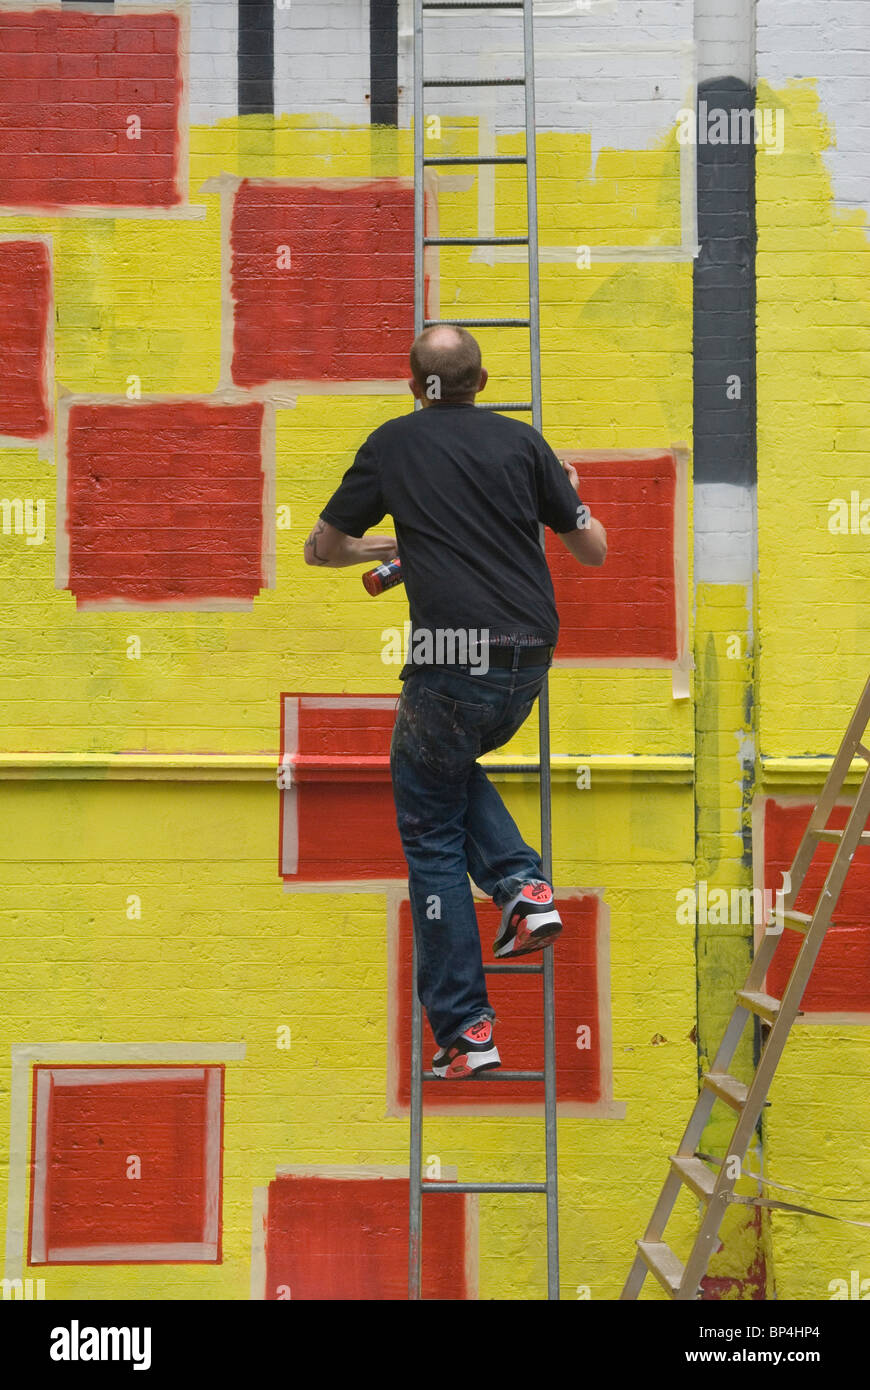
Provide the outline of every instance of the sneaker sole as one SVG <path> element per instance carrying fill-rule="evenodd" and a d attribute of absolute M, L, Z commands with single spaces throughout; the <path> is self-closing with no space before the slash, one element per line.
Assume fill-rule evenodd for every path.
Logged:
<path fill-rule="evenodd" d="M 557 911 L 538 918 L 538 925 L 533 927 L 528 924 L 528 919 L 521 924 L 513 937 L 499 946 L 498 941 L 494 944 L 494 954 L 496 958 L 512 955 L 522 955 L 542 949 L 553 942 L 561 933 L 563 925 Z"/>
<path fill-rule="evenodd" d="M 501 1062 L 497 1049 L 493 1047 L 484 1052 L 465 1054 L 453 1058 L 448 1065 L 439 1067 L 433 1064 L 433 1074 L 441 1079 L 467 1079 L 474 1076 L 478 1072 L 499 1067 Z"/>

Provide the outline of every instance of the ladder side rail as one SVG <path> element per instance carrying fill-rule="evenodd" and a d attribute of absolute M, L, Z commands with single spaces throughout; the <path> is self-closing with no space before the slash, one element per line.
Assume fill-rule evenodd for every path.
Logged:
<path fill-rule="evenodd" d="M 820 797 L 816 803 L 794 857 L 791 870 L 792 877 L 788 894 L 784 895 L 783 903 L 786 911 L 793 907 L 818 843 L 813 833 L 825 828 L 836 801 L 841 794 L 853 760 L 858 751 L 870 717 L 870 680 L 869 678 L 854 710 L 840 746 L 827 775 Z"/>
<path fill-rule="evenodd" d="M 743 1109 L 729 1145 L 729 1154 L 743 1160 L 758 1121 L 815 963 L 830 923 L 830 918 L 870 812 L 870 774 L 869 770 L 864 777 L 838 851 L 830 868 L 811 925 L 804 939 L 785 988 L 777 1016 L 770 1029 Z M 686 1266 L 678 1298 L 693 1298 L 704 1273 L 735 1179 L 728 1176 L 727 1166 L 723 1161 L 714 1192 Z"/>
<path fill-rule="evenodd" d="M 840 842 L 829 869 L 809 926 L 800 947 L 783 994 L 779 1014 L 797 1014 L 806 986 L 830 925 L 832 914 L 839 898 L 855 852 L 862 841 L 862 835 L 870 813 L 870 768 L 863 778 Z"/>
<path fill-rule="evenodd" d="M 540 343 L 540 309 L 536 145 L 536 113 L 533 0 L 523 0 L 523 27 L 526 172 L 531 402 L 533 428 L 542 431 L 542 401 Z M 549 947 L 543 953 L 544 1070 L 545 1074 L 545 1118 L 548 1300 L 559 1300 L 557 1104 L 555 1053 L 554 951 Z M 549 682 L 546 676 L 539 698 L 539 773 L 542 863 L 545 878 L 552 883 L 552 812 L 549 707 Z M 542 525 L 539 532 L 541 547 L 545 550 L 545 531 Z"/>
<path fill-rule="evenodd" d="M 422 1158 L 422 1008 L 417 991 L 417 975 L 418 965 L 415 933 L 412 928 L 412 1017 L 411 1042 L 409 1172 L 409 1240 L 408 1297 L 412 1302 L 421 1299 Z M 414 0 L 413 71 L 414 165 L 414 331 L 416 336 L 422 329 L 424 314 L 424 239 L 425 227 L 423 72 L 423 0 Z M 415 400 L 415 408 L 420 408 L 420 402 Z"/>

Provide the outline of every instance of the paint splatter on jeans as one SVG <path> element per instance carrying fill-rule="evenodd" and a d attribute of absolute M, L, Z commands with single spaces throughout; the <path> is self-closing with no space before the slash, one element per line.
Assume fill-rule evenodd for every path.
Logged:
<path fill-rule="evenodd" d="M 511 670 L 501 667 L 474 676 L 465 668 L 434 667 L 416 670 L 405 680 L 392 738 L 391 768 L 398 827 L 409 869 L 409 890 L 418 959 L 417 989 L 438 1045 L 443 1047 L 480 1018 L 496 1019 L 487 995 L 477 920 L 468 875 L 500 907 L 510 900 L 527 880 L 544 878 L 540 855 L 525 843 L 498 793 L 476 761 L 478 757 L 505 744 L 527 719 L 543 684 L 547 666 Z"/>

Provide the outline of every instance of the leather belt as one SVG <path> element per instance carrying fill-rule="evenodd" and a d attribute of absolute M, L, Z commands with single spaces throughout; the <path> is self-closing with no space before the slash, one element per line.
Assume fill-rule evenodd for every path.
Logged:
<path fill-rule="evenodd" d="M 512 668 L 514 664 L 514 657 L 518 650 L 518 667 L 549 665 L 555 649 L 552 645 L 541 645 L 533 647 L 522 647 L 518 649 L 513 646 L 501 646 L 489 644 L 486 650 L 489 667 L 505 667 Z"/>

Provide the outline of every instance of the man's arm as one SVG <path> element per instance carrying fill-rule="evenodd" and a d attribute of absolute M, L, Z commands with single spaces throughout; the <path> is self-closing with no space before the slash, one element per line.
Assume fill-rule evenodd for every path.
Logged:
<path fill-rule="evenodd" d="M 581 528 L 565 533 L 559 533 L 559 538 L 579 563 L 588 566 L 600 567 L 604 562 L 607 552 L 606 531 L 600 521 L 588 514 L 585 524 Z"/>
<path fill-rule="evenodd" d="M 378 563 L 394 559 L 397 555 L 396 540 L 390 536 L 369 536 L 358 538 L 350 536 L 320 518 L 317 522 L 305 543 L 304 552 L 306 561 L 309 565 L 335 568 L 368 563 Z"/>
<path fill-rule="evenodd" d="M 588 566 L 600 567 L 605 561 L 607 550 L 606 531 L 602 524 L 584 507 L 583 514 L 578 513 L 577 527 L 568 533 L 559 533 L 559 538 L 578 562 Z M 573 465 L 566 460 L 562 460 L 562 465 L 574 490 L 579 489 L 579 477 Z"/>

